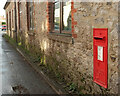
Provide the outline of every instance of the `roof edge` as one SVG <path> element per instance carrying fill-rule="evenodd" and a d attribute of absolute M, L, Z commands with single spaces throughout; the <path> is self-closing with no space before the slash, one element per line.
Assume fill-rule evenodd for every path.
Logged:
<path fill-rule="evenodd" d="M 3 9 L 6 9 L 10 3 L 10 2 L 7 1 L 5 4 Z"/>

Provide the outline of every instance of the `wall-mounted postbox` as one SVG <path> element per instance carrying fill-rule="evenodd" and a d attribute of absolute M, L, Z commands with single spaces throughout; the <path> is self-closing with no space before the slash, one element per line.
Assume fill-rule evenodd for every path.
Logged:
<path fill-rule="evenodd" d="M 93 60 L 94 63 L 93 68 L 94 66 L 93 71 L 93 81 L 102 86 L 105 88 L 107 88 L 108 71 L 108 29 L 106 28 L 94 28 L 93 31 L 93 57 L 94 55 Z"/>

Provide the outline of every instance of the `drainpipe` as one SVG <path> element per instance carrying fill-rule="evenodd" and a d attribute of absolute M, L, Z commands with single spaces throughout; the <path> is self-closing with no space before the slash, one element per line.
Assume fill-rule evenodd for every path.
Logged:
<path fill-rule="evenodd" d="M 15 10 L 15 26 L 16 38 L 16 43 L 18 43 L 17 38 L 17 20 L 16 7 L 16 0 L 14 0 Z"/>

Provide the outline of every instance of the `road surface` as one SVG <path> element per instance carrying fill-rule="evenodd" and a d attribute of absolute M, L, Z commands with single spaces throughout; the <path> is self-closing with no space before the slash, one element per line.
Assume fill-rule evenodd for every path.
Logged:
<path fill-rule="evenodd" d="M 4 33 L 0 32 L 0 93 L 5 94 L 56 94 L 54 90 L 49 86 L 43 78 L 32 69 L 32 68 L 16 50 L 7 42 L 6 41 L 2 36 L 2 34 Z"/>

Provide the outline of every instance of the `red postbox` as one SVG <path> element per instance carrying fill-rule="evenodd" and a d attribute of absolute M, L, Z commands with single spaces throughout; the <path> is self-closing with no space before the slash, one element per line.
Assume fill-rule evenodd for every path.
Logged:
<path fill-rule="evenodd" d="M 93 60 L 94 64 L 93 65 L 93 81 L 102 86 L 105 88 L 107 88 L 108 71 L 108 29 L 106 28 L 93 28 L 93 57 L 94 55 Z"/>

